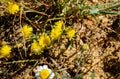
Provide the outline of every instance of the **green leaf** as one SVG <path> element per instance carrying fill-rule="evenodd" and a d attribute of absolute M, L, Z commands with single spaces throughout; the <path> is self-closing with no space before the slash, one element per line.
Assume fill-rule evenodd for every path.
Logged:
<path fill-rule="evenodd" d="M 90 79 L 95 79 L 95 77 L 96 77 L 94 72 L 92 72 L 90 77 L 92 78 Z"/>
<path fill-rule="evenodd" d="M 83 74 L 78 74 L 72 79 L 83 79 Z"/>
<path fill-rule="evenodd" d="M 96 9 L 92 9 L 90 10 L 90 14 L 95 15 L 93 14 L 98 14 L 99 13 L 99 9 L 97 7 Z"/>

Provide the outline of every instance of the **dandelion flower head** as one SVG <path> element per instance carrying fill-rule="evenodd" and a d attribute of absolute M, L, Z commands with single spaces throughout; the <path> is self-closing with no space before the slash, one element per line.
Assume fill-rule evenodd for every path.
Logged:
<path fill-rule="evenodd" d="M 12 48 L 8 45 L 3 45 L 0 49 L 0 56 L 5 57 L 9 55 L 10 55 L 11 49 Z"/>
<path fill-rule="evenodd" d="M 55 28 L 58 29 L 62 29 L 63 23 L 63 21 L 58 21 L 56 22 L 55 23 Z"/>
<path fill-rule="evenodd" d="M 34 54 L 38 55 L 41 54 L 42 50 L 42 49 L 36 40 L 35 39 L 31 45 L 31 50 Z"/>
<path fill-rule="evenodd" d="M 55 40 L 59 38 L 60 38 L 60 37 L 62 33 L 62 31 L 63 21 L 58 21 L 56 22 L 54 27 L 51 31 L 50 37 Z"/>
<path fill-rule="evenodd" d="M 49 36 L 45 34 L 43 34 L 39 37 L 38 42 L 39 40 L 39 45 L 43 48 L 48 47 L 46 46 L 50 45 L 51 41 Z"/>
<path fill-rule="evenodd" d="M 31 33 L 32 35 L 33 28 L 27 24 L 25 24 L 22 29 L 22 32 L 23 36 L 28 37 Z"/>
<path fill-rule="evenodd" d="M 59 38 L 60 38 L 60 37 L 62 33 L 62 29 L 59 29 L 53 28 L 50 35 L 52 39 L 56 39 L 55 40 Z"/>
<path fill-rule="evenodd" d="M 8 2 L 8 6 L 7 7 L 8 11 L 10 14 L 14 14 L 18 12 L 19 11 L 19 7 L 16 3 Z"/>
<path fill-rule="evenodd" d="M 42 65 L 44 66 L 40 66 L 37 70 L 35 74 L 35 75 L 37 78 L 38 79 L 53 79 L 55 75 L 53 71 L 52 73 L 52 70 L 47 67 L 49 66 L 45 65 Z"/>
<path fill-rule="evenodd" d="M 74 29 L 69 26 L 69 27 L 66 28 L 66 33 L 67 37 L 71 39 L 73 36 L 74 38 L 75 33 L 76 33 Z"/>

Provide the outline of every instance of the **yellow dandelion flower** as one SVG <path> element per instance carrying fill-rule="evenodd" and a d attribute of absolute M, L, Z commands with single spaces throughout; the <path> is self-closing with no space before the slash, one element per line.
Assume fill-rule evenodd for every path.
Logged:
<path fill-rule="evenodd" d="M 35 39 L 31 45 L 31 50 L 34 54 L 38 55 L 42 53 L 43 50 L 40 46 L 36 40 Z"/>
<path fill-rule="evenodd" d="M 70 27 L 67 27 L 66 29 L 66 33 L 67 37 L 71 39 L 73 36 L 74 38 L 75 33 L 76 33 L 74 29 Z"/>
<path fill-rule="evenodd" d="M 42 65 L 44 66 L 40 66 L 37 70 L 35 74 L 35 75 L 37 78 L 38 79 L 53 79 L 55 75 L 53 71 L 52 73 L 52 70 L 47 67 L 49 66 L 45 65 Z"/>
<path fill-rule="evenodd" d="M 50 45 L 51 42 L 50 37 L 44 34 L 42 34 L 38 40 L 39 41 L 39 45 L 43 48 L 44 48 L 49 45 Z"/>
<path fill-rule="evenodd" d="M 19 11 L 19 7 L 16 3 L 8 2 L 8 6 L 7 7 L 8 11 L 10 14 L 14 14 L 18 12 Z"/>
<path fill-rule="evenodd" d="M 22 29 L 21 31 L 22 31 L 23 36 L 28 37 L 31 33 L 32 35 L 33 28 L 30 26 L 26 24 L 25 24 Z"/>
<path fill-rule="evenodd" d="M 51 31 L 50 37 L 55 40 L 59 38 L 60 38 L 60 37 L 62 33 L 62 31 L 63 21 L 58 21 L 56 22 L 54 27 Z"/>
<path fill-rule="evenodd" d="M 0 56 L 5 57 L 9 55 L 10 55 L 11 49 L 12 48 L 8 45 L 3 45 L 0 50 Z"/>
<path fill-rule="evenodd" d="M 55 24 L 55 28 L 58 29 L 62 29 L 63 23 L 63 21 L 57 21 Z"/>
<path fill-rule="evenodd" d="M 51 32 L 50 37 L 55 40 L 59 38 L 60 38 L 60 37 L 62 33 L 62 29 L 59 29 L 53 28 Z"/>

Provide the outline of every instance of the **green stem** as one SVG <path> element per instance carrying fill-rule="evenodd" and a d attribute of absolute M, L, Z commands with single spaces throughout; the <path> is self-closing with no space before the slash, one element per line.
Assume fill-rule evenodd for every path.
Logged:
<path fill-rule="evenodd" d="M 34 62 L 39 61 L 37 59 L 33 59 L 29 60 L 30 59 L 26 60 L 21 60 L 9 62 L 3 62 L 3 64 L 8 64 L 21 63 L 25 63 L 30 62 Z"/>
<path fill-rule="evenodd" d="M 119 4 L 106 8 L 103 10 L 100 11 L 106 11 L 111 9 L 118 8 L 120 7 L 120 2 Z"/>

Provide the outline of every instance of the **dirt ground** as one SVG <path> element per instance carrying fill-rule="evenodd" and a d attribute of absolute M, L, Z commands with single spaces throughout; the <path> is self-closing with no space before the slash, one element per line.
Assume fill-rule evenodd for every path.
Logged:
<path fill-rule="evenodd" d="M 19 50 L 15 48 L 10 57 L 11 58 L 2 58 L 0 64 L 0 71 L 1 79 L 35 79 L 35 71 L 38 66 L 46 64 L 49 65 L 50 68 L 55 71 L 55 73 L 59 75 L 60 76 L 55 77 L 55 79 L 63 79 L 61 78 L 64 74 L 65 74 L 72 79 L 78 79 L 80 78 L 73 78 L 77 75 L 82 73 L 83 77 L 82 79 L 120 79 L 120 15 L 112 14 L 98 14 L 95 19 L 94 17 L 90 15 L 86 15 L 82 20 L 80 16 L 77 20 L 72 22 L 71 26 L 75 29 L 77 33 L 76 34 L 73 40 L 73 44 L 71 48 L 69 48 L 69 46 L 70 40 L 68 39 L 63 35 L 60 39 L 60 40 L 55 43 L 52 50 L 46 50 L 44 51 L 46 52 L 39 56 L 35 56 L 30 54 L 26 57 L 23 57 L 23 59 L 37 59 L 38 61 L 33 62 L 29 62 L 9 64 L 3 64 L 3 62 L 8 62 L 16 60 L 21 60 L 21 59 L 18 55 L 20 54 L 14 54 L 15 50 Z M 9 17 L 8 21 L 3 21 L 8 19 L 4 17 L 6 16 L 1 16 L 0 19 L 0 40 L 6 39 L 6 41 L 12 40 L 10 42 L 14 41 L 10 35 L 14 32 L 8 30 L 12 29 L 12 26 L 8 29 L 3 29 L 4 26 L 11 26 L 10 20 L 14 20 L 15 19 Z M 95 5 L 112 1 L 116 1 L 114 0 L 89 0 L 85 3 L 90 2 L 90 5 Z M 83 44 L 88 44 L 89 48 L 88 50 L 84 51 L 81 50 Z M 19 25 L 17 17 L 15 22 L 16 24 L 15 26 Z M 6 73 L 6 76 L 3 76 L 2 73 Z M 34 20 L 30 20 L 34 23 L 35 23 Z M 13 39 L 18 39 L 17 37 Z M 68 79 L 66 78 L 62 78 L 64 79 Z M 7 23 L 9 24 L 4 24 Z"/>

